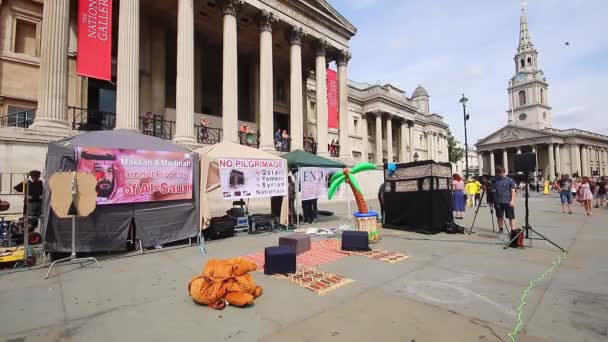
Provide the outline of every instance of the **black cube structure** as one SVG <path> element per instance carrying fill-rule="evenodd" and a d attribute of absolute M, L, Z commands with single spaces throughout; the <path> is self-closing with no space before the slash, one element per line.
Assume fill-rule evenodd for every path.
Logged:
<path fill-rule="evenodd" d="M 266 275 L 296 273 L 296 252 L 293 246 L 275 246 L 273 247 L 266 247 L 265 250 L 264 273 Z"/>
<path fill-rule="evenodd" d="M 370 251 L 369 244 L 369 235 L 367 231 L 343 231 L 342 238 L 341 249 L 347 251 Z"/>
<path fill-rule="evenodd" d="M 413 231 L 430 234 L 434 234 L 445 231 L 446 227 L 454 222 L 453 215 L 453 202 L 451 188 L 451 163 L 439 163 L 428 160 L 400 164 L 396 164 L 396 169 L 391 173 L 388 169 L 388 164 L 384 164 L 384 179 L 385 183 L 384 204 L 385 212 L 384 227 L 395 229 Z"/>

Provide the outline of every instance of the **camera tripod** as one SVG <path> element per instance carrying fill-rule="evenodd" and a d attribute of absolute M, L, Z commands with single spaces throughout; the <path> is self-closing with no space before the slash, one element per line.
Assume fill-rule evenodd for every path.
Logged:
<path fill-rule="evenodd" d="M 477 216 L 486 192 L 485 187 L 482 191 L 475 213 L 474 218 L 468 232 L 468 236 L 472 234 L 474 225 L 476 221 Z M 493 203 L 489 203 L 489 207 L 492 224 L 492 228 L 494 234 L 495 233 L 494 214 L 494 210 Z"/>
<path fill-rule="evenodd" d="M 559 249 L 563 252 L 567 251 L 549 239 L 532 228 L 529 223 L 529 207 L 528 203 L 529 197 L 529 172 L 524 172 L 525 178 L 525 224 L 517 235 L 512 238 L 508 243 L 504 245 L 503 249 L 507 249 L 511 244 L 519 238 L 519 236 L 525 232 L 525 236 L 529 241 L 529 247 L 531 247 L 531 240 L 544 240 L 550 243 L 554 246 Z M 539 238 L 529 237 L 529 232 L 531 231 L 541 237 Z"/>

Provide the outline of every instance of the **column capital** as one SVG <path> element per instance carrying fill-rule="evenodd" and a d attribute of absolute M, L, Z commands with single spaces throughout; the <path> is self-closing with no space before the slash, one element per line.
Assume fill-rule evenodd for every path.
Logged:
<path fill-rule="evenodd" d="M 236 16 L 237 13 L 245 1 L 241 0 L 221 0 L 220 2 L 220 6 L 224 15 L 229 15 Z"/>
<path fill-rule="evenodd" d="M 406 121 L 408 125 L 408 127 L 414 128 L 413 127 L 415 126 L 415 122 L 412 120 L 406 120 Z"/>
<path fill-rule="evenodd" d="M 258 26 L 261 31 L 265 31 L 272 32 L 272 26 L 274 23 L 278 21 L 274 16 L 273 12 L 265 11 L 267 10 L 261 10 L 257 18 L 257 22 Z"/>
<path fill-rule="evenodd" d="M 328 42 L 327 41 L 323 39 L 318 39 L 315 44 L 315 48 L 316 56 L 326 56 L 326 50 L 330 47 Z"/>
<path fill-rule="evenodd" d="M 289 30 L 287 36 L 290 45 L 301 45 L 301 41 L 302 39 L 305 35 L 304 30 L 300 27 L 292 26 Z"/>
<path fill-rule="evenodd" d="M 382 118 L 382 117 L 384 113 L 385 112 L 378 110 L 376 110 L 369 113 L 369 114 L 377 118 Z"/>
<path fill-rule="evenodd" d="M 348 63 L 352 56 L 349 51 L 345 50 L 342 50 L 338 52 L 337 65 L 340 66 L 347 66 Z"/>

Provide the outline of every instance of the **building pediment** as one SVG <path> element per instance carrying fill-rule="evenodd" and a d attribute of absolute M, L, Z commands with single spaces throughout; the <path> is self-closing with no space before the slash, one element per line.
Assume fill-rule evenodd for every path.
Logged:
<path fill-rule="evenodd" d="M 552 135 L 545 132 L 511 125 L 507 125 L 491 134 L 485 138 L 480 140 L 475 144 L 478 148 L 482 146 L 487 145 L 498 144 L 513 141 L 524 140 L 528 140 L 548 137 Z"/>
<path fill-rule="evenodd" d="M 344 27 L 350 31 L 354 35 L 357 31 L 354 25 L 351 23 L 336 10 L 325 0 L 300 0 L 301 2 L 306 4 L 314 8 L 318 11 L 322 13 L 328 18 Z"/>

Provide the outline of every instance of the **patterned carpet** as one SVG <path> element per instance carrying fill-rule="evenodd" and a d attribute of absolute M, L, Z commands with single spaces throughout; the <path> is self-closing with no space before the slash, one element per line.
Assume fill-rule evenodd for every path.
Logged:
<path fill-rule="evenodd" d="M 353 280 L 327 272 L 321 271 L 308 266 L 300 265 L 297 269 L 296 273 L 285 275 L 276 274 L 274 277 L 281 279 L 287 280 L 292 283 L 305 288 L 318 294 L 319 295 L 323 295 L 340 287 L 353 282 Z"/>
<path fill-rule="evenodd" d="M 356 255 L 361 256 L 380 261 L 391 263 L 395 263 L 410 258 L 406 254 L 398 252 L 393 252 L 377 250 L 371 250 L 373 251 L 359 252 L 344 252 L 350 255 Z"/>
<path fill-rule="evenodd" d="M 341 251 L 341 240 L 337 239 L 326 239 L 311 243 L 311 250 L 303 253 L 296 257 L 297 267 L 296 273 L 284 275 L 278 274 L 272 276 L 276 278 L 286 280 L 301 287 L 306 288 L 320 295 L 325 294 L 347 284 L 354 280 L 316 269 L 314 267 L 332 262 L 352 255 L 365 257 L 383 262 L 394 263 L 408 259 L 408 255 L 404 253 L 378 250 L 374 250 L 363 252 Z M 264 264 L 264 251 L 255 253 L 242 257 L 256 263 L 259 271 L 263 272 Z"/>
<path fill-rule="evenodd" d="M 296 259 L 297 265 L 301 265 L 313 267 L 329 263 L 348 256 L 348 254 L 344 253 L 340 250 L 340 241 L 332 239 L 311 242 L 311 250 L 298 255 Z M 253 262 L 258 266 L 258 270 L 263 271 L 264 263 L 264 251 L 244 256 L 242 257 Z"/>

